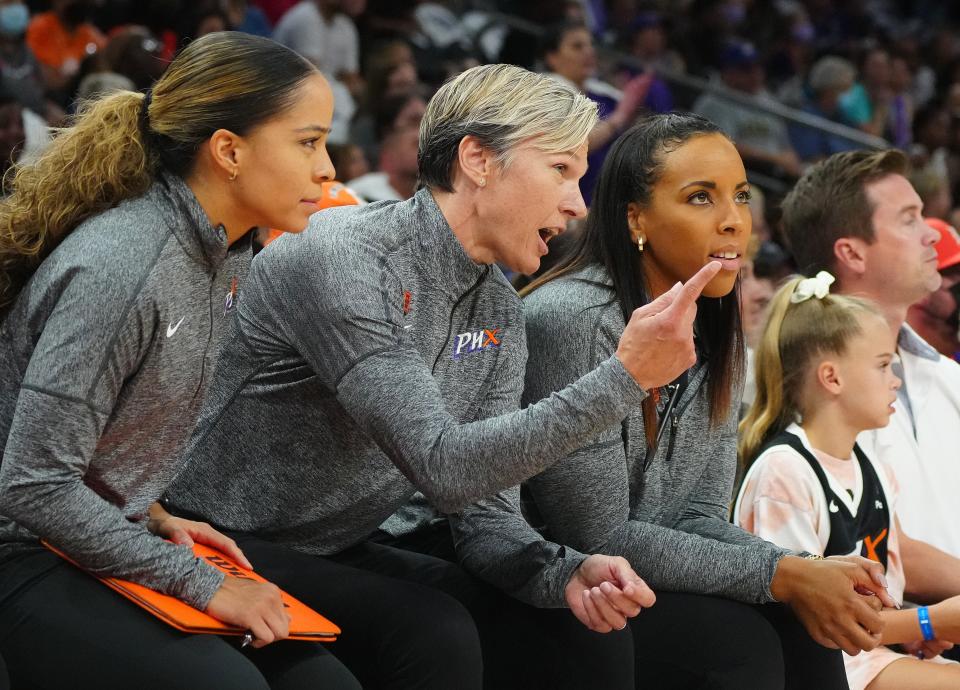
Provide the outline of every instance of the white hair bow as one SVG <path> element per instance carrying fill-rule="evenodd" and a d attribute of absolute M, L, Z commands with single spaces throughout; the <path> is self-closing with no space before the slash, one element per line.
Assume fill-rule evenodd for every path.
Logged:
<path fill-rule="evenodd" d="M 830 285 L 835 282 L 835 277 L 826 271 L 820 271 L 815 277 L 807 278 L 800 281 L 797 285 L 790 297 L 790 303 L 799 303 L 814 297 L 821 299 L 828 295 Z"/>

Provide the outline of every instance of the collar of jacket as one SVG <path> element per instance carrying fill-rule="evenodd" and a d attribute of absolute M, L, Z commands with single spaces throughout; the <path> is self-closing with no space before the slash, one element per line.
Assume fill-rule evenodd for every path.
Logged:
<path fill-rule="evenodd" d="M 916 356 L 933 361 L 938 361 L 940 356 L 939 352 L 924 340 L 908 325 L 904 323 L 899 332 L 898 337 L 898 347 Z"/>
<path fill-rule="evenodd" d="M 409 226 L 416 234 L 416 239 L 420 257 L 428 261 L 430 266 L 426 273 L 441 290 L 455 298 L 460 296 L 475 285 L 487 267 L 476 263 L 470 258 L 443 215 L 430 191 L 426 189 L 420 189 L 407 204 L 411 218 Z"/>
<path fill-rule="evenodd" d="M 167 172 L 162 172 L 147 194 L 159 209 L 163 220 L 171 230 L 186 253 L 190 258 L 213 271 L 217 270 L 227 256 L 228 247 L 226 231 L 222 225 L 213 226 L 190 188 L 181 177 Z"/>

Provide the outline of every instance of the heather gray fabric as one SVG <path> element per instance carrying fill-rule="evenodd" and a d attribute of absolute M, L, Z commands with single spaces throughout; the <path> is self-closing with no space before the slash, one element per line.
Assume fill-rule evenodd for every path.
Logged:
<path fill-rule="evenodd" d="M 645 395 L 615 357 L 609 357 L 576 383 L 538 405 L 518 410 L 527 350 L 521 301 L 497 267 L 474 265 L 444 219 L 429 191 L 421 190 L 412 200 L 330 210 L 314 215 L 306 233 L 274 241 L 254 262 L 234 324 L 239 336 L 228 340 L 189 452 L 192 461 L 168 492 L 171 504 L 230 529 L 249 533 L 316 555 L 333 554 L 364 539 L 419 490 L 441 511 L 454 511 L 532 476 L 626 414 Z M 523 522 L 516 529 L 532 558 L 559 570 L 548 598 L 552 605 L 563 605 L 563 585 L 584 556 L 546 542 Z"/>
<path fill-rule="evenodd" d="M 229 253 L 223 228 L 213 228 L 189 188 L 176 176 L 165 176 L 142 197 L 125 202 L 81 224 L 43 261 L 0 326 L 0 438 L 5 440 L 0 471 L 0 548 L 1 555 L 34 545 L 39 534 L 91 572 L 130 579 L 178 597 L 202 609 L 222 582 L 222 574 L 190 553 L 150 534 L 140 522 L 176 473 L 182 449 L 194 425 L 224 329 L 226 292 L 249 268 L 250 242 L 239 242 Z"/>
<path fill-rule="evenodd" d="M 772 602 L 769 585 L 780 557 L 790 552 L 754 536 L 727 522 L 736 462 L 736 413 L 740 396 L 736 395 L 729 420 L 719 430 L 709 427 L 704 366 L 698 364 L 690 373 L 689 383 L 677 406 L 682 411 L 676 438 L 666 429 L 658 452 L 644 473 L 646 447 L 641 407 L 637 406 L 528 483 L 550 538 L 583 551 L 623 555 L 654 590 L 715 594 L 747 602 Z M 611 355 L 625 326 L 607 274 L 596 265 L 541 287 L 525 299 L 529 352 L 523 402 L 533 403 L 561 388 Z M 458 548 L 468 569 L 502 587 L 522 563 L 521 555 L 505 549 L 505 535 L 516 525 L 517 501 L 486 501 L 468 509 L 457 529 Z M 664 460 L 671 442 L 673 446 L 671 459 Z M 547 569 L 541 576 L 554 577 Z"/>

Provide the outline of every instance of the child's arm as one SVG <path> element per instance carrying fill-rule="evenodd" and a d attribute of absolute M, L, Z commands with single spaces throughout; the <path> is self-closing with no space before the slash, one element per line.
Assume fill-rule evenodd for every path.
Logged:
<path fill-rule="evenodd" d="M 887 645 L 916 642 L 924 639 L 917 609 L 906 609 L 902 610 L 885 610 L 881 613 L 885 623 L 882 634 L 882 644 Z M 960 643 L 960 596 L 955 596 L 928 607 L 928 616 L 935 639 L 952 643 Z"/>

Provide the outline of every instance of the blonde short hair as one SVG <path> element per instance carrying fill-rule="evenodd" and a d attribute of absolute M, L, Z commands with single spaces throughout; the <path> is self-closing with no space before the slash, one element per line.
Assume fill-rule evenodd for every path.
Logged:
<path fill-rule="evenodd" d="M 514 148 L 522 142 L 535 139 L 536 147 L 550 153 L 575 150 L 584 144 L 598 118 L 596 103 L 571 87 L 551 77 L 506 64 L 492 64 L 471 68 L 444 84 L 429 102 L 420 127 L 418 160 L 420 181 L 426 187 L 453 192 L 453 165 L 457 158 L 459 144 L 465 136 L 472 135 L 494 152 L 499 163 L 505 167 L 509 166 Z"/>

